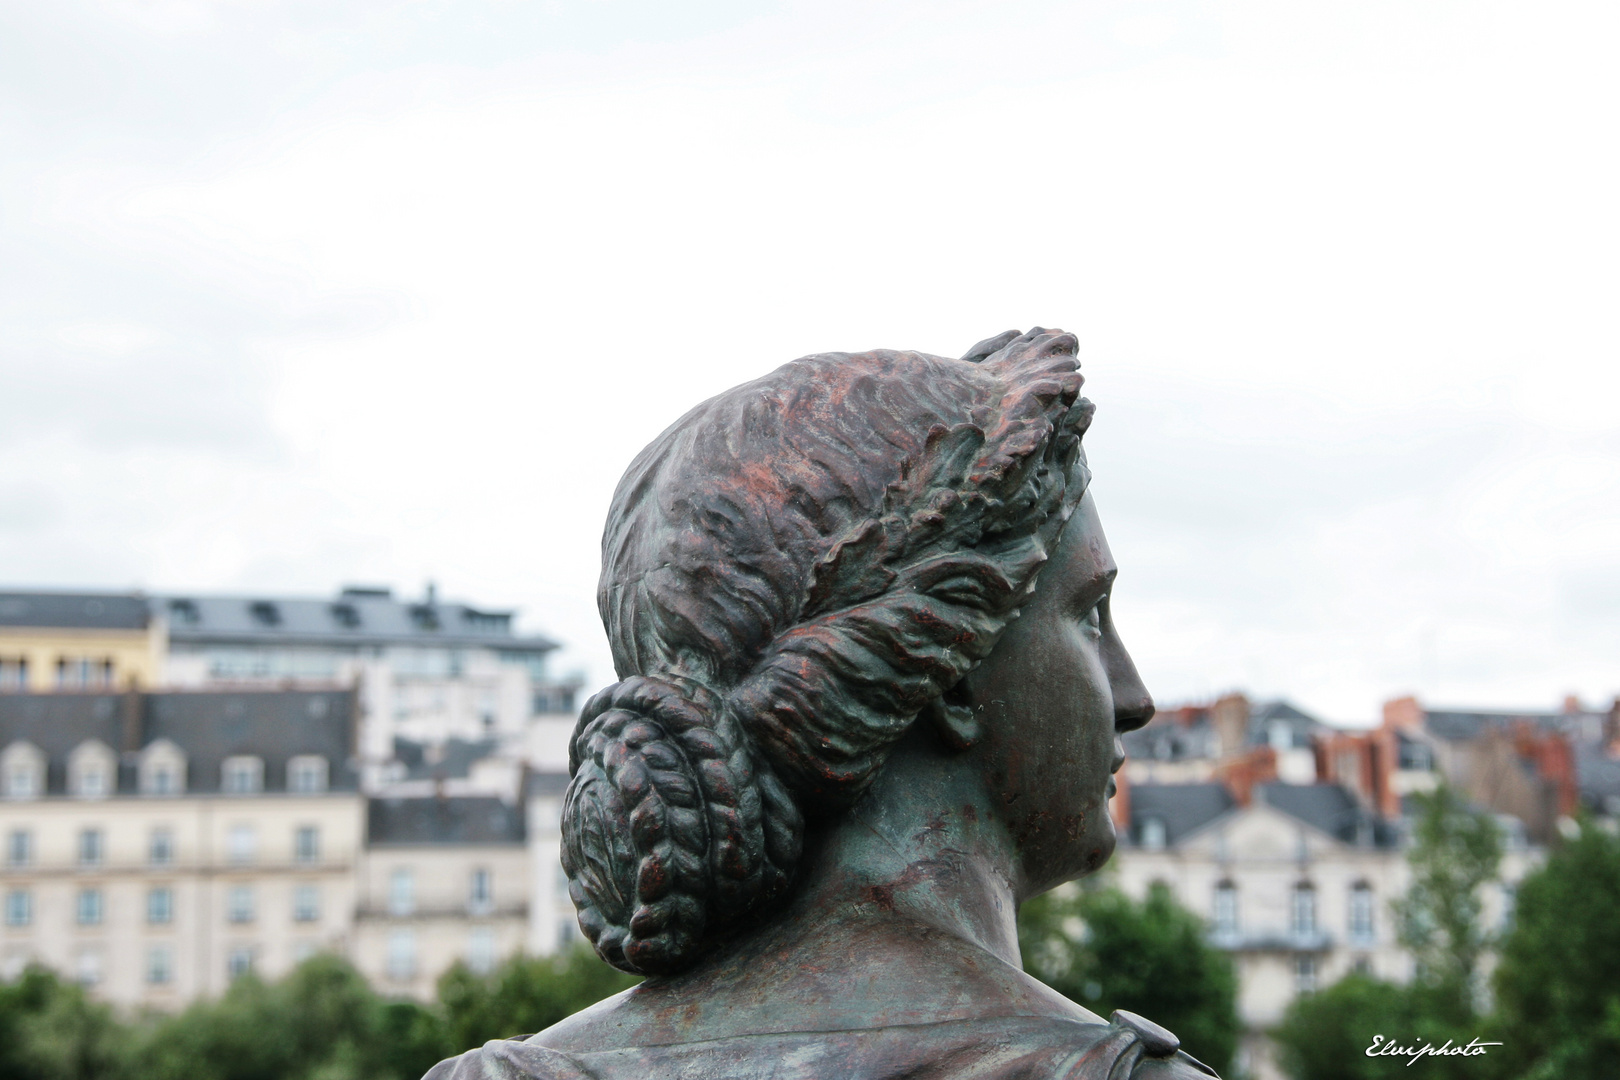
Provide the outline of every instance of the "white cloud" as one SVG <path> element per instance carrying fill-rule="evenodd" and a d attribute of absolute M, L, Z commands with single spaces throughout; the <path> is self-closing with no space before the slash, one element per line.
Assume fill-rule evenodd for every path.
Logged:
<path fill-rule="evenodd" d="M 1564 3 L 958 3 L 928 4 L 55 5 L 0 12 L 37 55 L 8 76 L 0 132 L 22 151 L 2 167 L 0 407 L 0 550 L 15 580 L 325 590 L 342 580 L 423 580 L 486 602 L 518 601 L 602 681 L 609 673 L 591 600 L 599 528 L 616 475 L 651 435 L 703 397 L 805 352 L 884 345 L 954 352 L 999 329 L 1041 322 L 1079 331 L 1099 418 L 1090 439 L 1099 495 L 1124 569 L 1118 610 L 1161 700 L 1238 685 L 1291 694 L 1338 717 L 1369 718 L 1382 695 L 1413 688 L 1454 700 L 1549 702 L 1565 690 L 1615 692 L 1617 516 L 1615 269 L 1615 73 L 1596 44 L 1616 19 L 1605 6 Z"/>

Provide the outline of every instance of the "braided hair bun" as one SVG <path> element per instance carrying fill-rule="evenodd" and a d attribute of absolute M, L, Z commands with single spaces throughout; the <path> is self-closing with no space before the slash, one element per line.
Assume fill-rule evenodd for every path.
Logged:
<path fill-rule="evenodd" d="M 801 848 L 803 823 L 797 807 L 765 761 L 757 756 L 717 695 L 688 679 L 637 675 L 600 692 L 587 703 L 570 747 L 571 782 L 564 803 L 562 860 L 581 927 L 601 956 L 620 970 L 644 974 L 667 974 L 691 963 L 710 934 L 753 909 L 762 909 L 787 889 Z"/>

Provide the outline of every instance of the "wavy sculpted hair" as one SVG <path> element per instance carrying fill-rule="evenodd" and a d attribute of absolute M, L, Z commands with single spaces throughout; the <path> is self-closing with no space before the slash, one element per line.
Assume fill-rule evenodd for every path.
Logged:
<path fill-rule="evenodd" d="M 989 652 L 1025 597 L 1089 480 L 1080 444 L 1090 416 L 1070 334 L 1039 329 L 989 338 L 960 360 L 891 350 L 810 355 L 703 403 L 659 436 L 636 458 L 617 488 L 606 524 L 598 599 L 621 681 L 588 701 L 573 735 L 563 817 L 563 863 L 582 928 L 604 960 L 625 971 L 664 975 L 691 964 L 721 936 L 767 913 L 790 888 L 807 818 L 837 814 L 866 790 L 902 733 L 925 712 L 951 746 L 967 747 L 979 736 L 976 719 L 946 695 Z"/>

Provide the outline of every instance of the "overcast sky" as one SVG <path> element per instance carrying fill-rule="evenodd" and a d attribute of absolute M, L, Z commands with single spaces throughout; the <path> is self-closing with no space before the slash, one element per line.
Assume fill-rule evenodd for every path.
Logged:
<path fill-rule="evenodd" d="M 1076 331 L 1097 419 L 1088 438 L 1098 501 L 1122 569 L 1114 611 L 1161 704 L 1237 688 L 1289 698 L 1334 720 L 1370 722 L 1384 698 L 1414 691 L 1433 703 L 1552 707 L 1569 691 L 1603 702 L 1620 690 L 1620 64 L 1620 7 L 1611 2 L 1372 0 L 782 2 L 86 2 L 3 0 L 0 14 L 0 578 L 7 585 L 325 594 L 344 583 L 378 583 L 522 609 L 525 626 L 557 636 L 593 685 L 612 678 L 594 599 L 600 530 L 613 484 L 639 447 L 698 400 L 808 352 L 895 346 L 954 355 L 999 330 L 1038 324 Z"/>

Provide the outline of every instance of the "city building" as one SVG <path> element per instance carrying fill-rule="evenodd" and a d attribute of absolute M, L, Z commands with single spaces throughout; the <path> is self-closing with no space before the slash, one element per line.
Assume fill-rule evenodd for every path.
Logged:
<path fill-rule="evenodd" d="M 502 959 L 526 948 L 529 938 L 530 856 L 523 805 L 490 797 L 373 798 L 368 805 L 367 844 L 360 877 L 353 959 L 359 969 L 381 990 L 428 1000 L 434 998 L 438 977 L 460 960 L 476 972 L 487 973 Z"/>
<path fill-rule="evenodd" d="M 167 640 L 163 618 L 153 615 L 144 597 L 132 593 L 51 592 L 0 591 L 0 693 L 101 690 L 132 686 L 155 687 L 162 682 L 166 663 Z"/>
<path fill-rule="evenodd" d="M 1124 736 L 1127 780 L 1133 783 L 1172 783 L 1205 782 L 1215 779 L 1221 765 L 1249 757 L 1271 761 L 1276 777 L 1288 783 L 1308 784 L 1316 781 L 1314 739 L 1332 728 L 1284 700 L 1255 703 L 1242 694 L 1228 694 L 1214 701 L 1161 710 L 1150 724 Z M 1262 749 L 1271 751 L 1269 755 L 1253 753 Z"/>
<path fill-rule="evenodd" d="M 521 636 L 513 632 L 513 612 L 441 600 L 431 586 L 418 601 L 399 599 L 388 588 L 348 587 L 332 598 L 299 598 L 264 595 L 171 594 L 150 599 L 151 614 L 169 627 L 165 682 L 179 688 L 350 684 L 359 686 L 362 719 L 359 752 L 366 791 L 396 795 L 420 793 L 411 784 L 432 778 L 433 759 L 460 753 L 471 744 L 487 747 L 486 758 L 506 760 L 509 766 L 463 771 L 461 791 L 516 799 L 521 766 L 564 768 L 581 679 L 556 675 L 548 666 L 557 643 L 539 635 Z"/>
<path fill-rule="evenodd" d="M 1264 1031 L 1278 1022 L 1294 997 L 1331 983 L 1354 969 L 1399 982 L 1411 978 L 1411 957 L 1399 946 L 1389 903 L 1405 893 L 1409 879 L 1404 821 L 1383 817 L 1350 787 L 1334 783 L 1297 784 L 1269 781 L 1242 788 L 1219 782 L 1130 785 L 1127 806 L 1115 808 L 1121 839 L 1113 870 L 1123 891 L 1141 898 L 1155 882 L 1167 886 L 1179 902 L 1209 922 L 1211 943 L 1232 953 L 1240 981 L 1238 1012 L 1245 1026 L 1239 1070 L 1260 1080 L 1281 1077 Z M 1513 887 L 1535 858 L 1514 818 L 1503 818 L 1507 845 L 1501 880 L 1484 898 L 1487 923 L 1500 923 L 1511 911 Z"/>
<path fill-rule="evenodd" d="M 13 977 L 29 962 L 41 962 L 76 979 L 104 999 L 127 1005 L 175 1009 L 198 995 L 218 994 L 233 977 L 253 970 L 273 979 L 316 950 L 348 951 L 366 811 L 353 761 L 357 711 L 352 691 L 327 690 L 271 692 L 148 692 L 0 695 L 0 976 Z"/>

